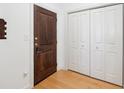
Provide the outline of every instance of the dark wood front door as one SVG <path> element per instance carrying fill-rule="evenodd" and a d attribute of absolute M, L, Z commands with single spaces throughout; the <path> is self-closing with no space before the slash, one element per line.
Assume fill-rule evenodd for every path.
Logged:
<path fill-rule="evenodd" d="M 56 58 L 56 40 L 57 42 L 56 37 L 56 13 L 50 11 L 40 7 L 36 5 L 34 5 L 34 84 L 36 84 L 44 79 L 53 73 L 56 72 L 56 65 L 57 67 Z"/>

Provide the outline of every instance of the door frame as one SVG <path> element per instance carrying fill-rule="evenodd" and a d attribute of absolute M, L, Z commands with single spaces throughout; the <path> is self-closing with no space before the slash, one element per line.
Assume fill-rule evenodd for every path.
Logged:
<path fill-rule="evenodd" d="M 34 86 L 34 4 L 32 4 L 34 3 L 30 4 L 30 16 L 29 14 L 30 18 L 30 25 L 29 23 L 30 27 L 30 63 L 31 61 L 30 66 L 30 68 L 29 71 L 30 69 L 29 74 L 30 77 L 29 80 L 30 78 L 29 83 L 29 87 L 26 88 L 32 89 Z"/>
<path fill-rule="evenodd" d="M 29 12 L 29 17 L 30 25 L 29 23 L 30 29 L 29 27 L 30 31 L 29 35 L 30 35 L 29 39 L 30 47 L 29 46 L 30 50 L 30 57 L 29 70 L 29 81 L 28 85 L 27 85 L 23 88 L 29 88 L 30 89 L 34 88 L 34 5 L 35 4 L 31 3 L 29 8 L 30 14 Z M 35 5 L 39 5 L 39 6 L 54 12 L 57 13 L 57 10 L 52 8 L 52 7 L 47 6 L 49 5 L 41 4 L 37 4 Z"/>
<path fill-rule="evenodd" d="M 28 87 L 25 88 L 34 88 L 34 29 L 35 31 L 34 26 L 34 7 L 35 5 L 47 10 L 53 12 L 57 14 L 57 10 L 52 8 L 53 7 L 48 7 L 47 5 L 43 4 L 35 4 L 31 3 L 30 6 L 30 16 L 29 14 L 30 18 L 29 16 L 30 20 L 30 63 L 31 61 L 30 65 L 29 69 L 30 67 L 29 71 L 30 69 L 29 74 L 30 78 Z M 57 39 L 57 22 L 56 23 L 56 41 Z M 57 54 L 57 44 L 56 46 L 56 56 Z M 57 56 L 56 58 L 56 63 L 57 61 Z M 56 19 L 57 21 L 57 16 L 56 15 Z"/>

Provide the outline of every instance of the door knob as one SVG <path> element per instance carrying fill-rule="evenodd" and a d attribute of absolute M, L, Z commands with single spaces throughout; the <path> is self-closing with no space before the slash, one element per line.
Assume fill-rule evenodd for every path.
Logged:
<path fill-rule="evenodd" d="M 35 42 L 35 46 L 38 46 L 37 42 L 36 44 Z"/>
<path fill-rule="evenodd" d="M 35 40 L 38 40 L 37 36 L 36 38 L 35 36 Z"/>

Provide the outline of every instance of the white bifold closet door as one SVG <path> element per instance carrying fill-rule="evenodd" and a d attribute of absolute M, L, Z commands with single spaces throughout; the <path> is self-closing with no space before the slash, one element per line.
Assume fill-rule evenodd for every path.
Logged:
<path fill-rule="evenodd" d="M 90 68 L 89 61 L 89 28 L 90 30 L 89 25 L 89 11 L 85 11 L 83 12 L 76 13 L 70 14 L 69 15 L 69 39 L 70 43 L 69 50 L 70 50 L 69 55 L 69 69 L 75 71 L 79 72 L 83 74 L 89 75 L 89 66 Z"/>
<path fill-rule="evenodd" d="M 91 76 L 95 77 L 96 78 L 100 79 L 113 83 L 120 85 L 122 85 L 122 75 L 123 57 L 123 21 L 123 5 L 116 5 L 112 6 L 98 9 L 91 10 Z"/>
<path fill-rule="evenodd" d="M 93 77 L 116 84 L 120 85 L 122 86 L 123 60 L 123 5 L 121 4 L 118 5 L 110 6 L 102 8 L 84 11 L 73 13 L 69 14 L 69 65 L 68 69 Z"/>

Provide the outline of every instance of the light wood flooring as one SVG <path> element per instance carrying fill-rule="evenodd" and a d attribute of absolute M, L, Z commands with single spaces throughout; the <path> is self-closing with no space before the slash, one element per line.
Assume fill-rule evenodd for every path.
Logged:
<path fill-rule="evenodd" d="M 67 71 L 61 70 L 57 72 L 47 78 L 46 79 L 42 81 L 33 88 L 38 89 L 119 89 L 122 88 L 116 85 L 112 84 L 102 81 L 91 78 L 87 76 L 83 75 L 70 71 Z"/>

